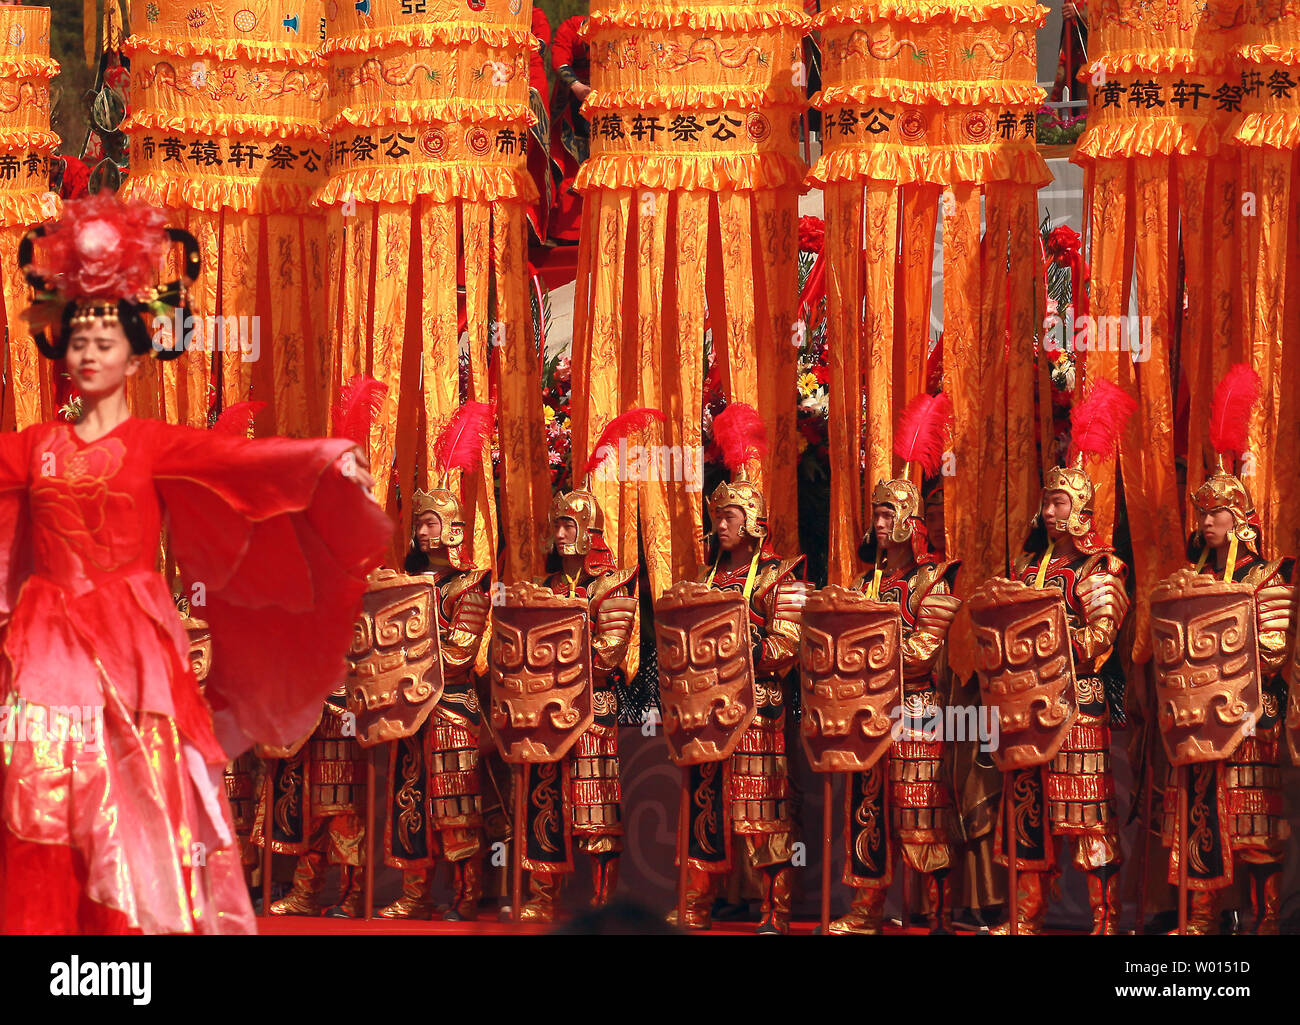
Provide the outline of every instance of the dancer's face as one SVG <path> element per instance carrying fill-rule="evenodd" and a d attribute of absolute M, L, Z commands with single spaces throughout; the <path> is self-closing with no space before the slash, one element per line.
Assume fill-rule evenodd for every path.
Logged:
<path fill-rule="evenodd" d="M 1212 549 L 1219 549 L 1228 544 L 1230 536 L 1234 523 L 1232 513 L 1225 509 L 1220 509 L 1205 514 L 1202 518 L 1201 525 L 1202 534 L 1208 547 Z"/>
<path fill-rule="evenodd" d="M 415 540 L 420 551 L 426 553 L 430 552 L 441 542 L 442 532 L 442 523 L 440 517 L 432 511 L 423 513 L 417 518 L 414 529 Z"/>
<path fill-rule="evenodd" d="M 557 552 L 572 551 L 572 546 L 576 543 L 577 529 L 576 521 L 569 517 L 559 517 L 553 522 L 555 548 Z"/>
<path fill-rule="evenodd" d="M 90 324 L 76 328 L 69 338 L 66 357 L 66 362 L 74 386 L 81 395 L 97 398 L 107 396 L 124 388 L 127 378 L 137 373 L 142 358 L 133 353 L 121 325 L 116 322 L 97 319 Z"/>
<path fill-rule="evenodd" d="M 1069 495 L 1062 491 L 1055 490 L 1046 493 L 1043 497 L 1041 512 L 1042 521 L 1050 538 L 1057 538 L 1066 532 L 1067 525 L 1072 509 L 1072 502 Z"/>
<path fill-rule="evenodd" d="M 872 510 L 873 522 L 873 530 L 875 537 L 878 551 L 884 553 L 891 542 L 895 521 L 895 511 L 892 506 L 885 504 L 874 505 Z"/>
<path fill-rule="evenodd" d="M 716 529 L 719 544 L 723 550 L 730 552 L 738 548 L 743 542 L 745 535 L 744 530 L 745 518 L 743 510 L 736 506 L 726 506 L 720 511 Z"/>

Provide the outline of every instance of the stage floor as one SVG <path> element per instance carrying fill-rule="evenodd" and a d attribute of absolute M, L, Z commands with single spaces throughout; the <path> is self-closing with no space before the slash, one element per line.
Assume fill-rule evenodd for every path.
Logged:
<path fill-rule="evenodd" d="M 492 917 L 485 917 L 473 922 L 363 920 L 292 916 L 258 918 L 259 934 L 269 935 L 545 935 L 557 928 L 564 930 L 565 920 L 554 926 L 501 922 Z M 710 931 L 687 934 L 713 936 L 753 935 L 756 924 L 749 922 L 719 922 Z M 927 930 L 919 925 L 906 929 L 896 925 L 885 925 L 885 935 L 927 935 Z M 811 935 L 818 926 L 816 921 L 795 921 L 790 929 L 793 935 Z M 969 930 L 958 930 L 957 935 L 976 935 Z"/>

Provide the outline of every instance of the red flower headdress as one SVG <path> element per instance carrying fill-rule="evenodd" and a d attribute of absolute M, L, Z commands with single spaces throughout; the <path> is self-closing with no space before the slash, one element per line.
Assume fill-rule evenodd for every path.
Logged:
<path fill-rule="evenodd" d="M 84 199 L 66 203 L 61 220 L 30 229 L 19 246 L 18 260 L 34 293 L 31 307 L 24 313 L 34 332 L 33 337 L 42 353 L 52 358 L 61 357 L 67 346 L 49 342 L 45 328 L 65 318 L 69 328 L 92 319 L 119 321 L 119 303 L 125 303 L 136 319 L 148 310 L 166 316 L 169 308 L 185 308 L 187 287 L 196 279 L 202 267 L 197 240 L 188 232 L 166 227 L 168 214 L 139 201 L 124 203 L 114 194 L 102 191 Z M 165 285 L 158 284 L 158 266 L 169 243 L 178 242 L 184 247 L 182 278 Z M 140 323 L 138 331 L 128 330 L 134 350 L 142 353 L 141 338 L 147 346 L 148 334 Z M 182 344 L 171 349 L 153 346 L 159 358 L 174 358 L 184 351 Z M 70 304 L 75 306 L 69 318 L 66 310 Z"/>

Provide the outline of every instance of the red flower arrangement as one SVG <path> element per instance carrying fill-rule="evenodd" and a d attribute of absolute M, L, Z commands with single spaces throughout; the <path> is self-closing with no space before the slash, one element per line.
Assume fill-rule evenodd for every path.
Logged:
<path fill-rule="evenodd" d="M 799 239 L 799 248 L 801 252 L 821 253 L 824 246 L 825 225 L 823 219 L 813 216 L 801 216 L 798 223 Z"/>

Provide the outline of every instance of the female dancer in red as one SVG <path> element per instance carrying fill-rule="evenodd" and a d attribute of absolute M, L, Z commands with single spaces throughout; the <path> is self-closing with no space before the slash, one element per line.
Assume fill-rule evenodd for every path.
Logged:
<path fill-rule="evenodd" d="M 392 526 L 365 491 L 370 482 L 365 456 L 348 440 L 249 439 L 130 417 L 125 386 L 152 350 L 167 358 L 152 334 L 171 304 L 186 314 L 185 287 L 199 274 L 198 244 L 186 233 L 164 228 L 165 214 L 103 194 L 68 205 L 62 221 L 30 232 L 19 256 L 37 293 L 31 317 L 42 354 L 65 360 L 84 407 L 78 423 L 49 422 L 0 437 L 0 836 L 0 932 L 252 932 L 255 928 L 222 783 L 223 765 L 255 741 L 286 745 L 310 730 L 323 700 L 340 679 L 367 572 L 378 563 Z M 187 657 L 188 643 L 167 584 L 156 569 L 163 523 L 195 614 L 210 623 L 213 667 L 201 695 Z M 184 281 L 157 288 L 156 269 L 170 239 L 185 246 Z"/>

